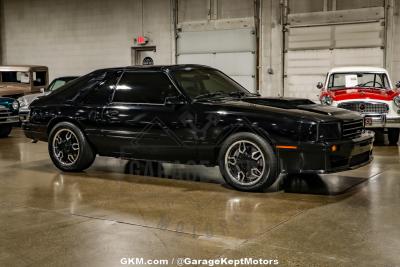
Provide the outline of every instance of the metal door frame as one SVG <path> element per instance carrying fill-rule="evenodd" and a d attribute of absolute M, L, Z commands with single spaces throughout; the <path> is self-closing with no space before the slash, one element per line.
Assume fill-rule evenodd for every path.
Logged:
<path fill-rule="evenodd" d="M 156 46 L 134 46 L 136 47 L 131 47 L 131 66 L 137 66 L 136 62 L 138 62 L 139 54 L 140 52 L 145 51 L 152 51 L 156 53 Z"/>

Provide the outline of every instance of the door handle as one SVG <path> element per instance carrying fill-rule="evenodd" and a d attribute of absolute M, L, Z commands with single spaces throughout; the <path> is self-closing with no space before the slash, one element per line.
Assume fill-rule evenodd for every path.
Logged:
<path fill-rule="evenodd" d="M 119 115 L 119 111 L 115 110 L 107 110 L 106 113 L 107 115 L 113 117 L 114 116 L 118 116 Z"/>

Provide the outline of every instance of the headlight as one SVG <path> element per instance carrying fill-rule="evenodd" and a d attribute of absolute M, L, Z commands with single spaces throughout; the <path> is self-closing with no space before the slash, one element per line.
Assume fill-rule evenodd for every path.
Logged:
<path fill-rule="evenodd" d="M 18 101 L 14 101 L 12 104 L 12 107 L 14 110 L 18 110 L 19 109 L 19 105 Z"/>
<path fill-rule="evenodd" d="M 24 100 L 18 100 L 19 103 L 19 107 L 23 107 L 27 105 L 26 104 Z"/>
<path fill-rule="evenodd" d="M 396 96 L 393 100 L 396 106 L 399 107 L 400 107 L 400 96 Z"/>
<path fill-rule="evenodd" d="M 317 124 L 315 123 L 301 123 L 299 140 L 304 141 L 317 141 Z"/>
<path fill-rule="evenodd" d="M 320 140 L 324 141 L 333 140 L 337 140 L 341 138 L 341 124 L 336 122 L 332 123 L 322 123 L 319 125 L 318 138 Z"/>
<path fill-rule="evenodd" d="M 333 101 L 333 99 L 329 96 L 323 96 L 321 100 L 321 103 L 325 105 L 332 105 Z"/>

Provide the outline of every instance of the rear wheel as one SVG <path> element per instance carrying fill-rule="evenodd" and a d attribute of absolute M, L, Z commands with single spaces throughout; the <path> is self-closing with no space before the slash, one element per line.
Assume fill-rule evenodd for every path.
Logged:
<path fill-rule="evenodd" d="M 4 138 L 8 137 L 12 130 L 12 126 L 8 125 L 3 125 L 5 126 L 0 126 L 0 138 Z"/>
<path fill-rule="evenodd" d="M 397 144 L 399 140 L 400 129 L 398 128 L 389 128 L 388 130 L 388 134 L 389 144 L 392 145 L 397 145 Z"/>
<path fill-rule="evenodd" d="M 52 129 L 49 137 L 48 146 L 49 153 L 52 160 L 56 167 L 63 171 L 72 172 L 77 172 L 82 171 L 90 167 L 95 159 L 96 155 L 81 130 L 74 124 L 67 122 L 63 122 L 58 124 Z"/>
<path fill-rule="evenodd" d="M 277 160 L 274 151 L 267 141 L 258 135 L 251 133 L 238 133 L 229 137 L 222 145 L 219 155 L 219 164 L 220 170 L 225 180 L 228 184 L 236 189 L 243 191 L 260 191 L 265 189 L 272 185 L 277 180 Z"/>

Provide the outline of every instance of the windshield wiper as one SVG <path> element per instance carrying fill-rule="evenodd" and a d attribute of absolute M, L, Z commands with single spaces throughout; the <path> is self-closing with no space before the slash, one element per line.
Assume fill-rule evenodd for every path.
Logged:
<path fill-rule="evenodd" d="M 212 98 L 219 96 L 224 96 L 225 94 L 225 93 L 218 91 L 219 92 L 208 93 L 199 95 L 194 98 L 195 100 L 199 100 L 203 99 Z"/>
<path fill-rule="evenodd" d="M 229 93 L 229 96 L 234 96 L 234 97 L 236 96 L 240 98 L 244 97 L 253 96 L 253 97 L 256 96 L 260 96 L 260 94 L 256 93 L 248 93 L 240 91 L 235 91 L 237 92 L 233 92 Z"/>

